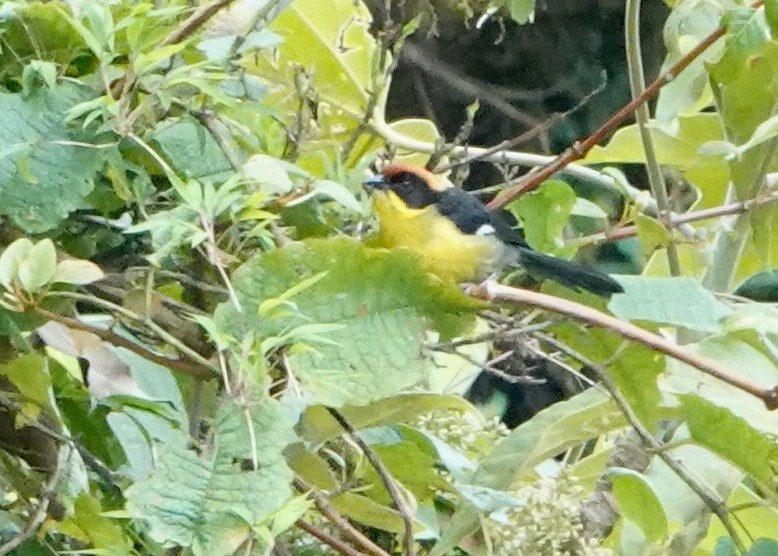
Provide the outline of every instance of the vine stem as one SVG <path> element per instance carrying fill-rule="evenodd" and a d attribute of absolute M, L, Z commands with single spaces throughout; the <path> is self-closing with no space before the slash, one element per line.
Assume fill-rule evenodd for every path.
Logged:
<path fill-rule="evenodd" d="M 635 115 L 643 146 L 649 183 L 653 197 L 656 201 L 659 214 L 659 221 L 667 231 L 671 231 L 672 223 L 669 217 L 670 210 L 666 182 L 660 168 L 650 130 L 647 126 L 650 119 L 650 112 L 647 104 L 643 103 L 635 108 Z M 645 91 L 645 81 L 640 38 L 640 14 L 641 0 L 626 0 L 625 17 L 625 38 L 630 86 L 633 99 L 642 97 Z M 679 254 L 671 232 L 670 239 L 667 245 L 666 250 L 669 271 L 672 276 L 680 276 L 681 272 Z"/>

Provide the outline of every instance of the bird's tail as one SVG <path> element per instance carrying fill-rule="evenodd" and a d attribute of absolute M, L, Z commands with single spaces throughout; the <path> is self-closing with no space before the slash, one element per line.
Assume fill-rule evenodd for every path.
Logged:
<path fill-rule="evenodd" d="M 601 296 L 608 297 L 612 294 L 623 292 L 623 287 L 615 280 L 606 274 L 579 264 L 540 253 L 524 247 L 519 247 L 518 260 L 520 265 L 531 275 L 551 280 L 574 289 L 584 289 Z"/>

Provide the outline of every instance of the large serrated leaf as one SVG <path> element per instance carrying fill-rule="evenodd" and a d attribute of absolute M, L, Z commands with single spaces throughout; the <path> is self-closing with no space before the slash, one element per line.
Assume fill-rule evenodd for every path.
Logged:
<path fill-rule="evenodd" d="M 262 339 L 278 335 L 309 322 L 338 325 L 337 329 L 326 332 L 327 342 L 310 345 L 313 349 L 293 350 L 289 357 L 291 368 L 306 390 L 313 394 L 317 402 L 330 406 L 361 405 L 393 395 L 423 379 L 432 362 L 423 348 L 424 332 L 435 327 L 444 337 L 451 337 L 473 321 L 473 314 L 482 304 L 464 295 L 458 288 L 444 284 L 424 271 L 417 256 L 411 251 L 372 249 L 345 237 L 296 243 L 250 259 L 234 273 L 233 284 L 243 307 L 240 314 L 229 304 L 222 304 L 216 311 L 217 323 L 238 338 L 250 334 Z M 322 273 L 323 277 L 291 298 L 298 311 L 274 316 L 259 316 L 258 307 L 266 300 L 276 298 L 303 281 Z"/>
<path fill-rule="evenodd" d="M 0 93 L 0 111 L 3 115 L 3 122 L 0 126 L 0 214 L 8 216 L 27 233 L 42 233 L 56 226 L 73 211 L 81 207 L 84 199 L 93 190 L 93 178 L 103 164 L 106 150 L 64 143 L 70 141 L 90 142 L 93 138 L 83 136 L 67 126 L 63 121 L 65 112 L 74 105 L 86 99 L 88 95 L 84 90 L 64 83 L 53 90 L 47 89 L 37 90 L 28 95 Z"/>
<path fill-rule="evenodd" d="M 243 542 L 253 525 L 280 508 L 291 495 L 290 484 L 293 476 L 283 457 L 282 451 L 294 438 L 291 424 L 275 401 L 267 399 L 250 409 L 253 430 L 249 429 L 244 411 L 237 404 L 226 404 L 220 408 L 215 420 L 215 436 L 211 449 L 200 455 L 191 450 L 170 446 L 163 450 L 152 473 L 147 479 L 137 482 L 126 491 L 127 509 L 131 516 L 148 522 L 151 537 L 159 542 L 173 542 L 181 546 L 192 546 L 197 553 L 213 555 L 230 554 Z M 256 443 L 257 469 L 253 467 L 251 446 Z"/>

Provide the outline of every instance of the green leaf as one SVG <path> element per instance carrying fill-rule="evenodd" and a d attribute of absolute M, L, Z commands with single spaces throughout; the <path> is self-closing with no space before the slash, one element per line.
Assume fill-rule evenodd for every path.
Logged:
<path fill-rule="evenodd" d="M 524 232 L 527 243 L 538 251 L 560 253 L 565 251 L 563 233 L 573 208 L 576 202 L 576 195 L 572 188 L 564 182 L 551 180 L 543 183 L 540 188 L 528 194 L 522 196 L 508 205 L 508 210 L 514 214 L 524 225 Z"/>
<path fill-rule="evenodd" d="M 620 468 L 613 468 L 607 474 L 612 486 L 612 492 L 618 504 L 621 517 L 631 521 L 636 524 L 650 541 L 661 541 L 668 532 L 668 521 L 661 503 L 651 484 L 644 475 L 632 470 Z"/>
<path fill-rule="evenodd" d="M 567 323 L 556 327 L 555 336 L 577 351 L 593 361 L 600 364 L 611 377 L 642 423 L 651 430 L 655 430 L 661 418 L 666 418 L 667 409 L 661 403 L 661 397 L 657 381 L 665 369 L 665 357 L 656 351 L 637 343 L 625 341 L 622 337 L 611 332 L 594 328 L 586 330 L 574 324 Z M 634 372 L 637 367 L 641 372 Z"/>
<path fill-rule="evenodd" d="M 102 142 L 69 127 L 64 122 L 64 115 L 69 108 L 89 97 L 87 92 L 69 84 L 63 84 L 53 89 L 36 90 L 26 97 L 16 94 L 0 93 L 0 110 L 4 115 L 3 124 L 0 128 L 0 153 L 21 144 L 35 145 L 32 149 L 17 151 L 0 158 L 0 213 L 11 218 L 15 224 L 28 233 L 40 233 L 52 229 L 73 211 L 79 208 L 94 186 L 93 179 L 104 163 L 107 150 L 60 143 L 56 141 Z"/>
<path fill-rule="evenodd" d="M 638 236 L 641 242 L 644 251 L 648 256 L 658 248 L 667 246 L 670 242 L 671 234 L 668 229 L 657 220 L 642 214 L 638 214 L 635 219 Z"/>
<path fill-rule="evenodd" d="M 48 373 L 48 367 L 46 358 L 39 355 L 28 354 L 19 357 L 0 367 L 0 374 L 9 380 L 25 399 L 34 402 L 39 408 L 49 408 L 51 400 L 50 395 L 51 379 Z"/>
<path fill-rule="evenodd" d="M 621 276 L 618 281 L 624 288 L 624 294 L 613 296 L 608 307 L 611 312 L 618 317 L 626 320 L 643 321 L 677 326 L 709 332 L 717 332 L 721 330 L 720 320 L 731 314 L 731 310 L 720 302 L 694 279 L 684 277 L 662 278 L 635 276 Z"/>
<path fill-rule="evenodd" d="M 681 396 L 683 413 L 694 441 L 725 458 L 765 485 L 773 484 L 778 470 L 778 445 L 761 431 L 753 429 L 745 420 L 736 416 L 727 409 L 719 407 L 699 396 L 690 394 Z M 738 439 L 734 443 L 731 439 Z"/>
<path fill-rule="evenodd" d="M 472 480 L 472 484 L 498 490 L 505 490 L 519 477 L 526 475 L 539 463 L 589 439 L 624 426 L 625 420 L 615 404 L 596 389 L 590 389 L 568 400 L 551 405 L 512 431 L 480 464 Z M 466 505 L 459 508 L 452 518 L 441 539 L 432 551 L 433 555 L 447 554 L 463 538 L 477 528 L 479 516 L 474 507 Z"/>
<path fill-rule="evenodd" d="M 31 292 L 36 292 L 42 288 L 50 282 L 56 273 L 57 261 L 56 250 L 53 243 L 50 239 L 46 238 L 35 244 L 27 254 L 25 258 L 20 261 L 17 274 L 21 287 L 26 291 Z"/>
<path fill-rule="evenodd" d="M 193 118 L 183 117 L 162 122 L 154 133 L 153 140 L 158 147 L 160 151 L 177 175 L 193 179 L 207 179 L 217 181 L 225 178 L 233 172 L 233 168 L 209 131 Z"/>
<path fill-rule="evenodd" d="M 741 483 L 735 489 L 731 496 L 725 501 L 728 508 L 739 508 L 735 514 L 738 520 L 749 532 L 750 538 L 772 538 L 778 528 L 778 511 L 775 507 L 765 504 L 763 499 L 750 489 Z M 717 540 L 729 534 L 719 520 L 712 520 L 705 539 L 700 543 L 699 548 L 704 553 L 714 553 Z"/>
<path fill-rule="evenodd" d="M 297 199 L 292 203 L 288 203 L 287 206 L 292 206 L 295 204 L 314 196 L 323 196 L 335 201 L 344 207 L 358 213 L 363 214 L 366 212 L 364 207 L 356 198 L 353 193 L 341 184 L 330 180 L 318 180 L 313 185 L 310 193 Z"/>
<path fill-rule="evenodd" d="M 0 5 L 0 9 L 9 8 L 11 13 L 6 13 L 7 19 L 0 20 L 5 47 L 0 50 L 0 65 L 8 75 L 19 75 L 23 71 L 21 65 L 32 58 L 49 61 L 58 66 L 65 67 L 71 63 L 78 50 L 85 47 L 83 40 L 62 15 L 60 3 L 28 2 L 5 2 Z"/>
<path fill-rule="evenodd" d="M 727 6 L 725 2 L 701 0 L 684 0 L 675 6 L 665 22 L 663 35 L 668 54 L 662 67 L 667 68 L 675 64 L 706 37 L 720 26 L 722 15 Z M 724 45 L 719 41 L 707 49 L 685 69 L 662 87 L 659 94 L 656 109 L 656 119 L 661 122 L 670 122 L 680 116 L 693 115 L 712 102 L 712 95 L 708 81 L 708 76 L 704 63 L 719 58 Z"/>
<path fill-rule="evenodd" d="M 421 381 L 431 366 L 431 359 L 423 350 L 423 333 L 434 327 L 445 337 L 452 337 L 474 322 L 473 312 L 482 305 L 466 296 L 457 288 L 440 282 L 423 270 L 416 255 L 403 250 L 391 251 L 369 248 L 350 239 L 334 238 L 294 243 L 277 250 L 254 257 L 242 265 L 233 275 L 233 284 L 244 310 L 240 314 L 227 302 L 216 310 L 216 323 L 235 337 L 251 336 L 263 340 L 284 335 L 294 328 L 308 321 L 342 326 L 327 335 L 328 342 L 294 350 L 289 355 L 290 368 L 317 402 L 333 406 L 348 404 L 363 405 L 394 394 Z M 267 299 L 276 298 L 296 285 L 323 272 L 327 275 L 295 296 L 296 312 L 262 319 L 256 310 Z"/>
<path fill-rule="evenodd" d="M 771 28 L 774 38 L 778 33 L 778 0 L 767 0 L 764 2 L 765 12 L 766 18 Z"/>
<path fill-rule="evenodd" d="M 535 0 L 504 0 L 510 12 L 511 16 L 517 23 L 521 24 L 530 23 L 534 20 Z"/>
<path fill-rule="evenodd" d="M 294 437 L 291 425 L 274 400 L 267 399 L 249 409 L 254 430 L 247 426 L 244 409 L 230 402 L 219 408 L 214 425 L 215 437 L 211 446 L 202 454 L 172 446 L 162 447 L 153 473 L 146 479 L 135 483 L 126 492 L 128 513 L 133 517 L 147 521 L 151 538 L 158 542 L 171 542 L 216 556 L 231 554 L 245 539 L 253 525 L 281 508 L 291 495 L 292 473 L 283 459 L 282 450 Z M 257 455 L 257 469 L 251 463 Z M 256 454 L 251 448 L 255 443 Z"/>
<path fill-rule="evenodd" d="M 747 142 L 741 145 L 736 148 L 736 155 L 741 156 L 747 151 L 754 147 L 762 144 L 778 136 L 778 116 L 774 116 L 759 124 Z"/>
<path fill-rule="evenodd" d="M 423 142 L 435 145 L 441 138 L 440 133 L 435 124 L 430 120 L 419 118 L 406 118 L 389 123 L 389 127 L 395 132 L 401 134 L 405 137 L 415 141 Z M 400 162 L 424 167 L 428 161 L 430 156 L 428 153 L 400 150 L 397 160 Z M 445 164 L 445 159 L 440 161 Z"/>
<path fill-rule="evenodd" d="M 728 140 L 741 145 L 749 141 L 760 125 L 775 115 L 774 108 L 778 100 L 778 83 L 774 77 L 778 71 L 778 41 L 768 41 L 762 10 L 757 10 L 740 24 L 742 31 L 736 35 L 728 35 L 727 51 L 718 63 L 710 67 L 711 77 L 717 86 L 721 118 L 727 129 Z M 739 199 L 749 199 L 755 195 L 756 189 L 762 182 L 762 176 L 768 167 L 763 160 L 772 153 L 771 141 L 753 147 L 731 162 L 731 174 Z"/>
<path fill-rule="evenodd" d="M 124 534 L 121 526 L 116 522 L 102 515 L 100 501 L 88 494 L 81 494 L 76 500 L 74 506 L 74 514 L 62 522 L 54 522 L 53 529 L 58 532 L 90 545 L 98 553 L 107 556 L 120 556 L 132 554 L 131 542 Z"/>
<path fill-rule="evenodd" d="M 400 513 L 393 508 L 375 501 L 366 496 L 350 492 L 348 492 L 332 499 L 331 503 L 335 509 L 354 520 L 370 527 L 389 532 L 400 533 L 404 532 L 404 522 Z"/>

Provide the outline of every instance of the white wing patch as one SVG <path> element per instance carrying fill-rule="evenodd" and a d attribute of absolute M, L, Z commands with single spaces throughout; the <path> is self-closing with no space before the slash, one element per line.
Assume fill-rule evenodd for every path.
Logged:
<path fill-rule="evenodd" d="M 496 235 L 496 231 L 494 227 L 490 224 L 483 224 L 476 230 L 475 235 L 480 236 L 492 236 Z"/>

